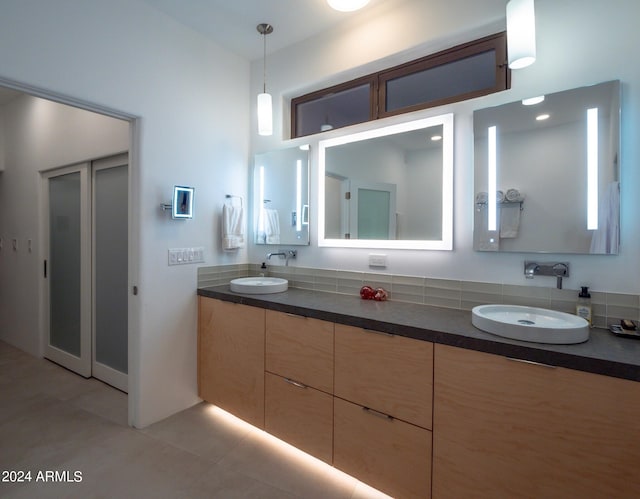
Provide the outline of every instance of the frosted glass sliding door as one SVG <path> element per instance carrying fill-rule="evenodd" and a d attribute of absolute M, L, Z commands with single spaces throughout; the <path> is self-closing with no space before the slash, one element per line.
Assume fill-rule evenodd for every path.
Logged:
<path fill-rule="evenodd" d="M 90 281 L 83 270 L 91 267 L 86 224 L 88 219 L 88 207 L 87 165 L 78 165 L 46 176 L 45 185 L 48 213 L 46 243 L 48 247 L 48 257 L 45 263 L 48 282 L 47 296 L 48 332 L 45 356 L 86 377 L 90 376 L 91 370 L 90 346 L 91 346 L 89 314 Z"/>
<path fill-rule="evenodd" d="M 45 206 L 44 224 L 45 258 L 44 266 L 46 311 L 46 334 L 45 357 L 85 377 L 93 376 L 124 391 L 128 391 L 128 174 L 127 153 L 114 157 L 43 173 Z"/>
<path fill-rule="evenodd" d="M 128 352 L 128 170 L 127 165 L 112 166 L 119 163 L 115 160 L 106 160 L 94 163 L 93 184 L 93 245 L 94 267 L 93 271 L 94 307 L 94 352 L 93 375 L 98 378 L 122 390 L 127 392 Z"/>

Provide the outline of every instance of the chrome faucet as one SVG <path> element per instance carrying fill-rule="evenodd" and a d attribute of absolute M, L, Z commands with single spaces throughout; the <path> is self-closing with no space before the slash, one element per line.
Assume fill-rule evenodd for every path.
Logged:
<path fill-rule="evenodd" d="M 267 254 L 267 260 L 270 260 L 272 256 L 278 256 L 285 259 L 285 266 L 288 266 L 288 263 L 289 259 L 295 259 L 297 255 L 297 250 L 281 250 L 278 252 L 271 252 Z"/>
<path fill-rule="evenodd" d="M 524 274 L 527 279 L 531 279 L 536 275 L 556 277 L 556 284 L 558 289 L 562 289 L 562 277 L 569 277 L 569 262 L 541 262 L 525 261 L 524 266 Z"/>

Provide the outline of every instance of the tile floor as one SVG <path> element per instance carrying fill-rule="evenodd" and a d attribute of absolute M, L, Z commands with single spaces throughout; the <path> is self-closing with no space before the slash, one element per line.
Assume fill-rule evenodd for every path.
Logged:
<path fill-rule="evenodd" d="M 94 379 L 86 380 L 49 361 L 35 358 L 5 343 L 0 342 L 0 478 L 9 479 L 8 471 L 31 471 L 32 481 L 18 484 L 0 481 L 0 497 L 19 498 L 225 498 L 323 498 L 367 499 L 387 497 L 362 483 L 286 445 L 208 404 L 202 403 L 142 430 L 127 427 L 127 395 Z M 81 481 L 43 481 L 47 471 L 67 473 L 72 480 L 75 472 L 81 472 Z"/>

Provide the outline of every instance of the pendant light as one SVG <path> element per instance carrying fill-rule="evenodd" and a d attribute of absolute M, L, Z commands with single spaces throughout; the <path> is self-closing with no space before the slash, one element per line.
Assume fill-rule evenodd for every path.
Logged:
<path fill-rule="evenodd" d="M 259 135 L 266 136 L 272 135 L 273 131 L 272 106 L 272 96 L 266 92 L 266 35 L 267 35 L 273 32 L 273 26 L 267 23 L 262 23 L 257 26 L 257 30 L 263 37 L 263 92 L 257 95 L 258 131 Z"/>
<path fill-rule="evenodd" d="M 343 12 L 348 12 L 357 10 L 363 7 L 368 4 L 369 0 L 327 0 L 328 4 L 334 9 Z"/>
<path fill-rule="evenodd" d="M 520 69 L 528 66 L 534 63 L 536 59 L 536 44 L 535 21 L 534 0 L 510 0 L 507 4 L 506 8 L 507 28 L 508 64 L 509 68 L 514 69 Z"/>

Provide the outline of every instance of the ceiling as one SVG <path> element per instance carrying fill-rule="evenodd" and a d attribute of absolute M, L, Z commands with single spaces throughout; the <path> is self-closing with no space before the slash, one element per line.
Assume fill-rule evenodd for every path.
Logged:
<path fill-rule="evenodd" d="M 397 3 L 407 0 L 370 0 L 369 4 L 360 11 L 348 13 L 335 11 L 328 5 L 326 0 L 142 0 L 181 23 L 203 34 L 229 50 L 251 61 L 259 59 L 263 56 L 263 41 L 255 26 L 261 23 L 268 23 L 274 26 L 274 32 L 267 37 L 267 51 L 271 53 L 326 31 L 343 22 L 362 16 L 390 1 Z"/>

